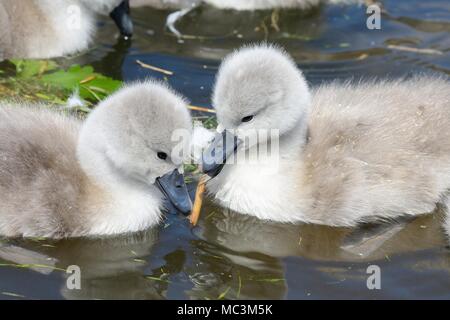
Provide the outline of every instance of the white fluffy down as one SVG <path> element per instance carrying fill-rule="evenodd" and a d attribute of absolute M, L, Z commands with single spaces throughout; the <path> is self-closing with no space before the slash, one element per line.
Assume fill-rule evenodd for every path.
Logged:
<path fill-rule="evenodd" d="M 213 139 L 216 131 L 207 129 L 200 123 L 195 123 L 194 125 L 191 142 L 191 158 L 194 163 L 201 163 L 202 155 L 203 151 L 210 143 Z"/>
<path fill-rule="evenodd" d="M 218 176 L 207 183 L 208 191 L 222 205 L 236 211 L 263 219 L 285 222 L 307 222 L 337 226 L 353 226 L 361 222 L 379 219 L 394 219 L 402 215 L 417 215 L 433 211 L 437 203 L 447 203 L 450 183 L 450 82 L 446 76 L 417 76 L 410 79 L 369 81 L 324 84 L 311 90 L 302 75 L 285 52 L 275 47 L 260 45 L 241 49 L 226 58 L 220 67 L 213 96 L 220 124 L 228 129 L 279 129 L 281 133 L 279 160 L 273 168 L 271 162 L 227 164 Z M 250 123 L 241 123 L 242 115 L 256 115 Z M 450 233 L 450 218 L 446 218 L 446 229 Z M 278 165 L 278 171 L 271 170 Z"/>

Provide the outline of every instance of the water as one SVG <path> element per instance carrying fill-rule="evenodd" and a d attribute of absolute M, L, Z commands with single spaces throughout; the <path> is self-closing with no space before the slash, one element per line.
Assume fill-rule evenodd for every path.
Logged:
<path fill-rule="evenodd" d="M 285 225 L 265 222 L 226 211 L 206 201 L 199 225 L 193 229 L 184 217 L 169 213 L 160 227 L 139 234 L 103 239 L 77 239 L 54 241 L 42 239 L 18 240 L 2 240 L 0 247 L 0 297 L 7 299 L 29 298 L 36 299 L 92 298 L 161 299 L 271 298 L 278 299 L 369 298 L 450 298 L 450 250 L 441 227 L 442 215 L 439 211 L 411 220 L 406 220 L 390 225 L 365 225 L 358 229 L 336 228 L 312 225 Z M 312 85 L 335 79 L 406 76 L 419 72 L 434 72 L 450 74 L 450 3 L 446 0 L 423 1 L 413 0 L 404 1 L 388 0 L 383 2 L 388 14 L 382 17 L 382 30 L 368 30 L 365 26 L 366 21 L 365 8 L 357 6 L 324 6 L 305 12 L 294 10 L 282 10 L 278 12 L 279 33 L 270 24 L 276 13 L 268 11 L 242 13 L 205 7 L 194 10 L 177 24 L 178 29 L 187 36 L 182 44 L 162 27 L 168 12 L 142 8 L 133 11 L 136 33 L 132 43 L 116 41 L 116 29 L 107 18 L 102 20 L 96 46 L 86 53 L 60 62 L 69 65 L 73 63 L 93 64 L 100 72 L 127 81 L 149 77 L 164 79 L 190 99 L 193 105 L 209 107 L 212 84 L 221 58 L 235 48 L 245 43 L 266 40 L 283 45 L 294 57 Z M 82 290 L 67 290 L 65 269 L 74 263 L 82 269 Z M 367 290 L 368 265 L 378 265 L 381 269 L 381 290 Z M 175 72 L 170 76 L 139 67 L 136 60 Z M 389 45 L 434 49 L 432 54 L 389 49 Z"/>

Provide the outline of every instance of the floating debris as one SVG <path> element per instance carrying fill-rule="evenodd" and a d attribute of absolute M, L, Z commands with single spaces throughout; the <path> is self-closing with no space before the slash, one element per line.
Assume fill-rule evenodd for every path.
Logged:
<path fill-rule="evenodd" d="M 311 36 L 295 34 L 286 32 L 282 32 L 281 34 L 281 38 L 292 39 L 306 41 L 310 41 L 314 39 Z"/>
<path fill-rule="evenodd" d="M 48 274 L 56 270 L 66 271 L 65 270 L 56 268 L 57 259 L 51 257 L 47 255 L 32 251 L 27 249 L 12 245 L 2 245 L 0 248 L 0 258 L 4 260 L 9 261 L 8 263 L 0 263 L 0 267 L 7 267 L 24 268 L 32 270 L 38 272 L 42 274 Z M 40 243 L 41 246 L 47 243 Z"/>
<path fill-rule="evenodd" d="M 208 216 L 206 216 L 205 220 L 207 220 L 216 214 L 216 211 L 212 211 Z"/>
<path fill-rule="evenodd" d="M 169 280 L 163 279 L 159 277 L 151 276 L 145 276 L 146 279 L 157 281 L 168 283 L 172 283 Z"/>
<path fill-rule="evenodd" d="M 205 112 L 210 113 L 215 113 L 217 112 L 213 109 L 211 109 L 204 107 L 202 107 L 190 105 L 189 104 L 188 109 L 195 111 Z"/>
<path fill-rule="evenodd" d="M 158 72 L 168 75 L 173 75 L 174 73 L 174 72 L 157 67 L 147 64 L 139 60 L 136 60 L 136 63 L 140 65 L 141 67 L 152 70 Z"/>
<path fill-rule="evenodd" d="M 175 25 L 181 18 L 190 12 L 198 6 L 198 3 L 194 3 L 191 7 L 181 9 L 172 13 L 167 16 L 165 25 L 179 40 L 184 36 L 178 30 Z"/>
<path fill-rule="evenodd" d="M 277 32 L 281 31 L 280 30 L 278 23 L 279 21 L 279 10 L 277 9 L 273 11 L 271 15 L 271 27 Z"/>
<path fill-rule="evenodd" d="M 1 292 L 2 295 L 14 297 L 21 298 L 25 298 L 25 296 L 20 294 L 9 292 Z"/>
<path fill-rule="evenodd" d="M 223 300 L 227 294 L 228 292 L 231 288 L 232 287 L 228 287 L 225 291 L 220 294 L 217 299 L 219 300 Z"/>
<path fill-rule="evenodd" d="M 41 246 L 43 247 L 56 248 L 57 246 L 49 244 L 42 244 Z"/>
<path fill-rule="evenodd" d="M 91 75 L 89 76 L 84 79 L 80 81 L 80 84 L 88 83 L 89 82 L 97 78 L 96 77 L 95 75 Z"/>
<path fill-rule="evenodd" d="M 387 48 L 393 50 L 403 51 L 417 53 L 425 54 L 438 55 L 442 55 L 445 54 L 441 51 L 436 49 L 424 48 L 417 48 L 405 46 L 397 45 L 388 45 Z"/>
<path fill-rule="evenodd" d="M 240 274 L 238 274 L 238 288 L 237 292 L 236 297 L 237 298 L 239 299 L 242 286 L 242 280 Z"/>
<path fill-rule="evenodd" d="M 370 54 L 364 53 L 360 55 L 355 59 L 358 60 L 364 60 L 368 58 L 370 56 L 368 55 Z"/>
<path fill-rule="evenodd" d="M 268 282 L 272 283 L 283 282 L 286 280 L 283 278 L 270 278 L 268 279 L 255 279 L 255 281 L 262 282 Z"/>
<path fill-rule="evenodd" d="M 33 269 L 33 270 L 38 268 L 49 269 L 57 271 L 67 272 L 66 271 L 65 269 L 55 267 L 50 265 L 38 264 L 19 264 L 9 263 L 11 264 L 2 263 L 1 265 L 0 263 L 0 267 L 11 267 L 29 269 Z"/>
<path fill-rule="evenodd" d="M 198 183 L 195 195 L 195 198 L 191 215 L 190 214 L 189 219 L 192 225 L 195 226 L 198 222 L 202 205 L 204 192 L 205 192 L 206 179 L 206 175 L 203 175 L 200 179 L 199 183 Z"/>
<path fill-rule="evenodd" d="M 267 41 L 268 39 L 269 34 L 269 30 L 264 20 L 262 20 L 260 26 L 264 33 L 264 40 Z"/>

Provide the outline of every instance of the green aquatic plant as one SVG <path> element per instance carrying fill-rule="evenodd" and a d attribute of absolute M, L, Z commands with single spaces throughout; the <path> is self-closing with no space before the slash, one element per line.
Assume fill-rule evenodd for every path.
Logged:
<path fill-rule="evenodd" d="M 74 90 L 78 90 L 80 97 L 87 100 L 95 102 L 99 101 L 116 90 L 121 86 L 122 82 L 108 77 L 95 72 L 92 66 L 85 66 L 73 65 L 67 70 L 59 70 L 55 72 L 43 75 L 40 80 L 45 84 L 67 90 L 67 92 L 73 92 Z"/>
<path fill-rule="evenodd" d="M 66 69 L 62 68 L 54 60 L 33 60 L 13 59 L 8 62 L 14 67 L 14 72 L 5 72 L 5 70 L 1 70 L 0 87 L 0 100 L 29 100 L 35 102 L 44 102 L 51 105 L 65 105 L 74 92 L 78 94 L 80 102 L 78 107 L 79 111 L 89 112 L 91 106 L 116 90 L 122 85 L 121 81 L 113 79 L 99 73 L 95 72 L 92 66 L 87 66 L 73 65 Z"/>

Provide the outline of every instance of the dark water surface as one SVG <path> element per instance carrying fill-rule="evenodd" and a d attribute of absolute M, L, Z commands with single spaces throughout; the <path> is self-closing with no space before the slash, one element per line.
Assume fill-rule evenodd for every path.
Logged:
<path fill-rule="evenodd" d="M 442 214 L 438 212 L 391 225 L 367 225 L 357 229 L 335 228 L 311 225 L 286 225 L 264 222 L 219 208 L 206 202 L 199 225 L 193 229 L 184 217 L 169 214 L 160 227 L 138 234 L 107 239 L 78 239 L 59 241 L 36 239 L 24 241 L 12 240 L 0 242 L 0 298 L 55 298 L 199 299 L 272 298 L 277 299 L 360 298 L 450 298 L 450 250 L 441 227 Z M 294 57 L 312 85 L 335 79 L 406 76 L 419 72 L 435 72 L 450 75 L 450 2 L 446 0 L 421 1 L 415 0 L 383 0 L 386 13 L 382 18 L 382 30 L 367 30 L 365 8 L 358 6 L 325 6 L 304 12 L 292 10 L 249 12 L 222 11 L 207 7 L 198 8 L 183 18 L 176 26 L 186 37 L 182 42 L 162 28 L 168 12 L 142 8 L 133 10 L 136 33 L 131 43 L 116 41 L 116 29 L 108 19 L 102 20 L 97 45 L 88 52 L 60 62 L 69 65 L 75 63 L 90 63 L 101 72 L 127 81 L 149 77 L 164 79 L 189 98 L 194 105 L 209 107 L 211 90 L 220 58 L 242 44 L 266 39 L 283 45 Z M 75 264 L 82 269 L 82 290 L 67 290 L 65 268 Z M 381 290 L 367 290 L 368 265 L 378 265 L 381 270 Z M 170 76 L 139 67 L 136 60 L 175 72 Z M 410 52 L 402 50 L 404 46 L 434 50 L 430 52 Z M 272 17 L 278 15 L 279 32 L 271 26 Z"/>

